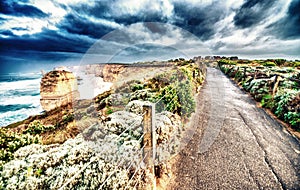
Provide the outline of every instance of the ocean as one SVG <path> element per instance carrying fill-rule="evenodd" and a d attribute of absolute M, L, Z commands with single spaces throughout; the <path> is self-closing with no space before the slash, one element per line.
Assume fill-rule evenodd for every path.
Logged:
<path fill-rule="evenodd" d="M 42 77 L 41 73 L 28 73 L 24 74 L 16 73 L 11 73 L 7 74 L 0 74 L 0 126 L 5 126 L 18 121 L 25 119 L 29 116 L 38 114 L 43 111 L 40 105 L 40 81 Z"/>

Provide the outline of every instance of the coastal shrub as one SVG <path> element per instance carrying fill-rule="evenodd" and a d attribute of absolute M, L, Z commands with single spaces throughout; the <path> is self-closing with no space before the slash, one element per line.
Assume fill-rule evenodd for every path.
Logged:
<path fill-rule="evenodd" d="M 287 106 L 289 102 L 293 100 L 294 96 L 295 98 L 298 92 L 297 91 L 297 90 L 284 89 L 282 90 L 281 90 L 275 95 L 274 100 L 275 104 L 274 107 L 275 109 L 275 113 L 279 118 L 284 119 L 284 113 L 285 115 L 288 111 Z"/>
<path fill-rule="evenodd" d="M 274 107 L 274 102 L 272 96 L 273 95 L 268 94 L 266 96 L 265 94 L 262 98 L 261 103 L 262 107 L 268 108 L 271 109 Z"/>
<path fill-rule="evenodd" d="M 46 126 L 41 123 L 42 122 L 38 120 L 34 120 L 34 121 L 30 123 L 25 131 L 22 132 L 24 133 L 28 133 L 32 135 L 39 134 L 43 133 L 47 131 L 54 130 L 55 128 L 54 126 L 50 125 Z"/>
<path fill-rule="evenodd" d="M 0 171 L 2 170 L 2 166 L 7 162 L 13 159 L 14 159 L 14 157 L 13 153 L 19 149 L 19 148 L 35 143 L 40 143 L 41 141 L 40 137 L 37 135 L 34 136 L 30 134 L 20 134 L 12 132 L 10 132 L 6 129 L 4 128 L 0 128 L 0 148 L 1 146 L 0 153 Z"/>
<path fill-rule="evenodd" d="M 68 114 L 63 116 L 62 119 L 62 123 L 65 124 L 66 124 L 74 120 L 74 116 L 75 117 L 73 113 L 68 113 Z"/>
<path fill-rule="evenodd" d="M 293 67 L 300 67 L 300 62 L 296 61 L 294 63 L 293 61 L 290 65 Z"/>
<path fill-rule="evenodd" d="M 244 76 L 243 72 L 239 70 L 235 73 L 234 79 L 235 77 L 235 80 L 239 82 L 242 81 L 242 80 Z"/>
<path fill-rule="evenodd" d="M 299 131 L 300 129 L 300 113 L 296 112 L 289 112 L 285 114 L 284 113 L 284 117 L 285 121 L 286 121 L 295 129 Z"/>
<path fill-rule="evenodd" d="M 248 92 L 259 102 L 260 102 L 262 107 L 270 109 L 278 118 L 284 121 L 296 130 L 300 130 L 299 124 L 300 120 L 299 107 L 298 109 L 299 101 L 299 86 L 298 82 L 289 80 L 287 78 L 300 79 L 300 75 L 296 69 L 290 68 L 276 68 L 254 67 L 247 67 L 247 75 L 244 81 L 241 82 L 243 88 Z M 221 65 L 220 67 L 221 71 L 227 75 L 235 78 L 235 81 L 240 82 L 243 77 L 243 73 L 240 73 L 244 70 L 237 70 L 235 66 Z M 296 62 L 287 62 L 283 60 L 268 60 L 266 61 L 256 61 L 260 64 L 266 66 L 275 66 L 276 64 L 281 65 L 291 64 Z M 277 91 L 277 92 L 273 98 L 272 93 L 274 86 L 273 78 L 269 78 L 279 73 L 282 73 L 286 78 L 281 78 Z M 260 78 L 254 79 L 255 72 L 260 74 Z"/>
<path fill-rule="evenodd" d="M 176 90 L 176 85 L 174 84 L 170 84 L 172 85 L 165 86 L 164 88 L 160 89 L 159 93 L 157 95 L 153 97 L 153 101 L 151 102 L 158 102 L 158 104 L 156 104 L 156 108 L 158 112 L 161 112 L 166 109 L 167 106 L 169 111 L 173 110 L 172 111 L 176 108 L 175 99 L 177 97 Z M 169 105 L 169 103 L 171 104 L 173 105 Z"/>
<path fill-rule="evenodd" d="M 109 115 L 113 113 L 113 109 L 111 107 L 107 107 L 106 114 L 107 115 Z"/>
<path fill-rule="evenodd" d="M 192 80 L 193 78 L 193 71 L 195 71 L 191 68 L 186 67 L 182 67 L 181 66 L 180 71 L 184 73 L 188 80 Z"/>
<path fill-rule="evenodd" d="M 157 110 L 160 112 L 164 110 L 179 114 L 181 116 L 185 117 L 189 117 L 191 114 L 195 109 L 195 101 L 193 95 L 192 89 L 193 89 L 192 83 L 188 80 L 185 80 L 187 81 L 178 82 L 174 84 L 166 86 L 167 87 L 163 88 L 159 94 L 156 99 L 161 101 L 160 102 L 162 103 L 157 104 Z"/>
<path fill-rule="evenodd" d="M 222 59 L 218 61 L 218 64 L 219 66 L 224 65 L 234 65 L 238 64 L 234 61 L 223 59 Z"/>
<path fill-rule="evenodd" d="M 133 84 L 131 84 L 131 90 L 134 92 L 138 90 L 140 90 L 144 89 L 144 85 L 143 84 L 135 83 Z"/>
<path fill-rule="evenodd" d="M 222 66 L 220 67 L 222 72 L 225 74 L 227 74 L 230 68 Z"/>
<path fill-rule="evenodd" d="M 284 59 L 276 59 L 275 61 L 276 65 L 281 66 L 287 61 Z"/>
<path fill-rule="evenodd" d="M 179 113 L 179 115 L 190 117 L 191 113 L 195 110 L 195 101 L 192 92 L 192 86 L 191 82 L 187 80 L 188 81 L 180 82 L 178 86 L 178 90 L 177 94 L 179 99 L 178 101 L 179 105 L 180 103 L 179 110 L 175 110 Z"/>
<path fill-rule="evenodd" d="M 267 62 L 263 62 L 262 65 L 265 66 L 271 66 L 269 67 L 277 66 L 276 63 L 269 61 Z"/>
<path fill-rule="evenodd" d="M 197 87 L 203 82 L 201 78 L 201 74 L 198 67 L 195 65 L 188 65 L 181 67 L 177 70 L 166 73 L 159 75 L 150 81 L 151 87 L 157 87 L 157 93 L 152 97 L 148 100 L 152 102 L 156 102 L 159 101 L 155 109 L 159 112 L 166 110 L 184 117 L 189 117 L 195 109 L 195 101 L 193 95 L 193 90 Z M 155 83 L 155 85 L 152 84 Z"/>

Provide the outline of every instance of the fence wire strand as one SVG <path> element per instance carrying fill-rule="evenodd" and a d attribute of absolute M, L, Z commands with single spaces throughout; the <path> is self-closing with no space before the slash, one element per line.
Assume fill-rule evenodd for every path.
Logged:
<path fill-rule="evenodd" d="M 92 157 L 90 161 L 87 163 L 76 173 L 61 187 L 60 186 L 59 190 L 62 190 L 73 180 L 88 167 L 92 162 L 96 161 L 99 156 L 95 157 Z M 133 123 L 126 129 L 120 134 L 119 134 L 117 138 L 120 138 L 121 136 L 122 135 L 127 131 L 133 127 L 138 121 L 138 120 Z M 102 151 L 97 155 L 100 155 L 106 151 L 104 150 Z M 138 115 L 143 117 L 146 113 L 145 111 L 142 115 Z M 94 124 L 89 127 L 91 127 L 97 125 L 95 124 Z M 111 138 L 110 143 L 112 140 Z M 144 135 L 145 134 L 141 135 L 144 136 Z M 139 141 L 141 139 L 140 137 Z"/>
<path fill-rule="evenodd" d="M 102 189 L 102 188 L 110 177 L 116 172 L 114 171 L 112 172 L 111 173 L 101 185 L 99 189 L 99 190 Z M 135 153 L 139 153 L 142 152 L 144 148 L 147 143 L 139 150 L 134 152 L 134 156 L 135 155 L 134 158 L 138 156 L 138 155 L 140 155 Z M 118 168 L 119 167 L 126 161 L 124 160 L 122 160 L 116 167 Z M 144 136 L 146 134 L 143 134 L 139 139 L 138 141 L 142 141 L 141 140 Z M 131 167 L 134 162 L 134 159 L 130 164 Z M 130 168 L 125 169 L 127 170 Z"/>
<path fill-rule="evenodd" d="M 145 147 L 147 143 L 145 143 L 141 149 L 135 152 L 136 153 L 138 153 L 133 157 L 136 158 L 139 154 L 140 153 L 141 153 Z M 132 166 L 134 162 L 132 161 L 129 165 L 126 170 L 128 171 Z"/>
<path fill-rule="evenodd" d="M 139 165 L 138 168 L 139 169 L 136 169 L 134 173 L 127 184 L 125 188 L 125 189 L 128 188 L 128 187 L 131 183 L 133 179 L 136 174 L 140 169 L 141 166 L 148 154 L 149 153 L 146 153 Z"/>
<path fill-rule="evenodd" d="M 171 93 L 170 92 L 174 90 L 176 87 L 172 87 L 172 89 L 167 91 L 167 93 L 162 96 L 159 100 L 154 103 L 157 104 L 167 95 Z"/>

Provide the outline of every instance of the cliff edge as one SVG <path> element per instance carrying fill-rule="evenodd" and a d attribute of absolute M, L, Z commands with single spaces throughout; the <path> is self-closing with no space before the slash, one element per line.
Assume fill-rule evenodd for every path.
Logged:
<path fill-rule="evenodd" d="M 77 81 L 75 77 L 71 72 L 63 70 L 55 70 L 49 72 L 45 74 L 41 80 L 40 87 L 40 93 L 41 97 L 40 102 L 42 107 L 45 111 L 49 111 L 55 108 L 65 105 L 72 102 L 78 95 L 78 92 Z"/>

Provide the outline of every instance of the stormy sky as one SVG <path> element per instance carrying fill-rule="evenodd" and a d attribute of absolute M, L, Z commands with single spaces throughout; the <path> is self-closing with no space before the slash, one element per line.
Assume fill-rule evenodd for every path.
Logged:
<path fill-rule="evenodd" d="M 300 0 L 226 0 L 222 1 L 216 0 L 94 0 L 87 1 L 79 0 L 1 0 L 0 5 L 0 67 L 2 72 L 44 68 L 48 66 L 59 65 L 111 62 L 131 62 L 147 60 L 164 60 L 175 57 L 184 57 L 189 58 L 199 55 L 223 55 L 227 56 L 236 55 L 242 58 L 277 58 L 300 59 Z"/>

